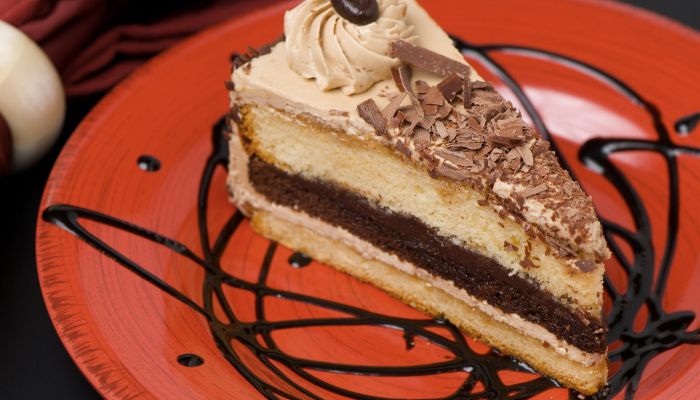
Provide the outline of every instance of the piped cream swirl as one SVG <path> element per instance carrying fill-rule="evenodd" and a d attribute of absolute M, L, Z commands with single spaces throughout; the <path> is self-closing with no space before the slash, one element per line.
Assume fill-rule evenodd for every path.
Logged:
<path fill-rule="evenodd" d="M 355 25 L 338 15 L 329 0 L 306 0 L 285 14 L 285 27 L 287 59 L 291 68 L 306 79 L 315 79 L 318 87 L 324 91 L 340 88 L 348 95 L 361 93 L 367 90 L 377 82 L 387 79 L 391 76 L 391 68 L 399 64 L 400 61 L 389 56 L 391 42 L 398 39 L 414 42 L 413 27 L 407 23 L 407 6 L 400 0 L 379 0 L 380 16 L 376 22 L 363 26 Z"/>

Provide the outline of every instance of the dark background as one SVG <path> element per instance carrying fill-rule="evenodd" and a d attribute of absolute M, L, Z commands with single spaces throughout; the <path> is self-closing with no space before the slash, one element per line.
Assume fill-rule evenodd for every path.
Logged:
<path fill-rule="evenodd" d="M 50 169 L 64 142 L 84 116 L 103 95 L 96 95 L 91 97 L 71 100 L 68 104 L 68 115 L 61 141 L 44 161 L 28 171 L 0 179 L 0 281 L 0 374 L 0 399 L 99 399 L 100 397 L 83 377 L 64 349 L 54 330 L 44 305 L 37 278 L 34 252 L 36 219 L 40 200 Z M 624 2 L 640 6 L 668 16 L 700 31 L 700 0 L 625 0 Z M 136 12 L 121 18 L 134 21 L 143 21 L 144 13 Z M 178 0 L 170 4 L 183 2 Z"/>

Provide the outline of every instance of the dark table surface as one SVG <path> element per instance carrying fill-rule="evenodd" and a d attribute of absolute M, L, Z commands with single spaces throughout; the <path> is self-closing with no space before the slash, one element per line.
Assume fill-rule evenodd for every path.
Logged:
<path fill-rule="evenodd" d="M 0 363 L 0 399 L 99 399 L 100 397 L 85 379 L 67 354 L 54 330 L 44 305 L 37 279 L 35 260 L 35 227 L 39 203 L 50 169 L 63 144 L 79 122 L 102 96 L 98 95 L 87 98 L 71 100 L 68 105 L 68 115 L 61 141 L 41 163 L 28 171 L 0 179 L 0 265 L 3 275 L 0 281 L 0 342 L 2 359 Z M 629 3 L 663 14 L 694 28 L 700 30 L 700 0 L 624 0 Z"/>

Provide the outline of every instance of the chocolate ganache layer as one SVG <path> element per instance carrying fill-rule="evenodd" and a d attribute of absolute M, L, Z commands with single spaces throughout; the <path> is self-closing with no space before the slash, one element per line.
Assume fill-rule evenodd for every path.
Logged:
<path fill-rule="evenodd" d="M 503 310 L 507 313 L 514 313 L 531 322 L 542 326 L 562 340 L 586 352 L 593 353 L 605 353 L 607 329 L 603 322 L 586 317 L 559 302 L 550 294 L 540 289 L 538 285 L 516 275 L 510 276 L 508 270 L 495 261 L 458 245 L 443 237 L 415 217 L 399 214 L 372 204 L 361 196 L 331 183 L 313 180 L 290 174 L 254 156 L 249 161 L 249 179 L 255 190 L 274 203 L 300 210 L 335 226 L 340 227 L 381 249 L 417 266 L 440 278 L 454 282 L 455 286 L 466 290 L 473 296 Z"/>

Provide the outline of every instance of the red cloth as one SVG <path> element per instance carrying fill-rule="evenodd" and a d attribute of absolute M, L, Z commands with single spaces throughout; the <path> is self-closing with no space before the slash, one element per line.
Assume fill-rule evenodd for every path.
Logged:
<path fill-rule="evenodd" d="M 274 0 L 213 0 L 198 8 L 186 7 L 182 6 L 183 1 L 164 1 L 150 9 L 149 22 L 134 22 L 124 17 L 125 12 L 134 15 L 135 3 L 148 3 L 148 0 L 127 1 L 127 0 L 1 0 L 0 4 L 0 19 L 18 27 L 40 45 L 54 62 L 63 79 L 68 97 L 91 94 L 108 90 L 150 57 L 195 32 L 255 7 L 261 7 L 274 2 Z"/>

